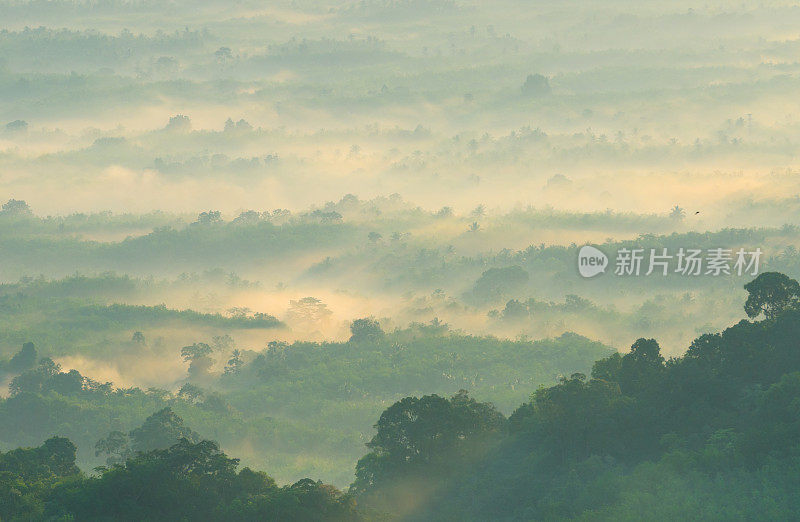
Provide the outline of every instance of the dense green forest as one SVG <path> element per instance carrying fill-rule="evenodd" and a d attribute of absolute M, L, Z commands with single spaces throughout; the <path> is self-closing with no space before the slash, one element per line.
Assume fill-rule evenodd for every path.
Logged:
<path fill-rule="evenodd" d="M 216 443 L 209 441 L 193 443 L 184 438 L 166 449 L 141 452 L 118 465 L 102 469 L 98 477 L 86 477 L 74 465 L 75 447 L 68 439 L 55 437 L 34 448 L 13 450 L 0 456 L 2 475 L 0 515 L 9 520 L 288 520 L 296 521 L 311 520 L 353 521 L 361 519 L 355 508 L 355 501 L 335 488 L 309 479 L 302 480 L 289 486 L 280 487 L 265 473 L 243 468 L 237 472 L 238 460 L 222 453 Z"/>
<path fill-rule="evenodd" d="M 221 336 L 174 349 L 180 386 L 174 392 L 158 387 L 121 387 L 98 381 L 75 370 L 64 370 L 49 357 L 41 357 L 34 343 L 28 343 L 8 360 L 0 362 L 0 373 L 9 382 L 10 396 L 0 400 L 0 444 L 6 447 L 37 444 L 43 434 L 57 434 L 68 437 L 78 446 L 78 461 L 86 470 L 104 462 L 94 452 L 95 442 L 109 431 L 130 431 L 154 410 L 170 406 L 200 433 L 241 454 L 247 463 L 268 468 L 282 480 L 313 473 L 344 487 L 350 482 L 350 465 L 359 457 L 372 420 L 386 405 L 409 393 L 453 393 L 464 387 L 510 412 L 532 387 L 554 381 L 561 372 L 587 371 L 593 360 L 613 350 L 575 334 L 565 334 L 556 339 L 537 341 L 510 341 L 489 337 L 477 337 L 451 331 L 445 323 L 419 324 L 385 334 L 375 320 L 365 319 L 353 322 L 351 338 L 345 343 L 272 342 L 261 351 L 232 349 L 232 338 Z M 149 365 L 164 372 L 169 346 L 150 346 L 146 336 L 141 332 L 101 357 L 130 364 Z"/>
<path fill-rule="evenodd" d="M 348 493 L 308 478 L 280 488 L 268 475 L 243 467 L 193 430 L 169 406 L 155 412 L 127 434 L 116 430 L 96 442 L 96 453 L 108 459 L 89 476 L 75 467 L 76 447 L 68 438 L 52 437 L 39 446 L 0 453 L 0 515 L 10 520 L 38 519 L 149 520 L 594 520 L 689 519 L 693 520 L 794 519 L 800 512 L 798 500 L 800 435 L 798 404 L 800 391 L 800 283 L 782 274 L 767 271 L 746 285 L 748 317 L 720 333 L 699 336 L 682 356 L 665 359 L 655 339 L 640 338 L 626 354 L 616 353 L 597 360 L 588 375 L 576 371 L 553 386 L 541 386 L 507 418 L 493 403 L 474 400 L 464 389 L 449 397 L 436 394 L 404 397 L 384 410 L 375 425 L 376 433 L 366 444 L 368 453 L 359 460 Z M 21 373 L 10 383 L 15 400 L 115 392 L 74 372 L 64 373 L 49 359 L 36 360 L 35 346 L 28 344 L 4 366 Z M 385 335 L 374 320 L 354 322 L 352 343 L 379 343 Z M 185 385 L 180 395 L 202 395 L 201 390 Z M 262 369 L 269 356 L 263 353 L 252 365 Z M 38 407 L 28 401 L 28 412 Z"/>
<path fill-rule="evenodd" d="M 602 0 L 269 0 L 0 0 L 0 520 L 375 520 L 800 520 L 798 304 L 800 273 L 800 7 L 790 0 Z"/>
<path fill-rule="evenodd" d="M 381 506 L 410 520 L 787 520 L 797 518 L 800 508 L 797 495 L 800 440 L 798 397 L 800 390 L 800 284 L 782 274 L 765 272 L 746 286 L 749 296 L 744 308 L 754 321 L 743 320 L 720 333 L 698 336 L 682 357 L 663 358 L 656 339 L 638 339 L 627 354 L 616 353 L 595 362 L 590 375 L 575 373 L 551 387 L 540 387 L 506 419 L 491 405 L 470 400 L 464 393 L 445 399 L 434 395 L 405 399 L 383 412 L 369 446 L 372 451 L 359 461 L 351 492 L 367 506 Z"/>

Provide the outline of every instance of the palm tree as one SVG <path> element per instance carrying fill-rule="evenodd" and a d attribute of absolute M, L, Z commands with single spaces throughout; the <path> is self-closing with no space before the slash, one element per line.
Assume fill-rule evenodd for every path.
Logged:
<path fill-rule="evenodd" d="M 685 209 L 677 205 L 675 205 L 671 210 L 670 215 L 669 213 L 670 218 L 677 220 L 683 220 L 685 217 Z"/>

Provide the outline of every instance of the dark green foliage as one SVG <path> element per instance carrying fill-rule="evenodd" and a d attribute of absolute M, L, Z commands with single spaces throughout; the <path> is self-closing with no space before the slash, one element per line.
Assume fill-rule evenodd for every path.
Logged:
<path fill-rule="evenodd" d="M 185 425 L 183 419 L 173 412 L 171 408 L 166 407 L 149 416 L 141 426 L 130 431 L 127 435 L 119 431 L 111 431 L 107 437 L 98 441 L 95 445 L 95 456 L 105 455 L 107 464 L 112 465 L 122 463 L 133 454 L 167 448 L 181 440 L 192 442 L 200 440 L 200 436 Z"/>
<path fill-rule="evenodd" d="M 186 439 L 191 442 L 198 440 L 198 435 L 184 425 L 183 419 L 174 413 L 171 408 L 167 407 L 155 413 L 146 419 L 142 426 L 131 431 L 130 434 L 133 450 L 142 452 L 157 449 L 162 449 L 170 446 L 180 439 Z"/>
<path fill-rule="evenodd" d="M 21 350 L 12 357 L 7 366 L 7 371 L 14 373 L 20 373 L 31 368 L 35 365 L 37 358 L 37 352 L 33 343 L 31 342 L 25 342 L 23 345 Z"/>
<path fill-rule="evenodd" d="M 658 382 L 664 370 L 664 359 L 660 354 L 660 347 L 654 339 L 639 339 L 633 344 L 629 353 L 623 356 L 619 370 L 619 374 L 609 380 L 619 383 L 623 393 L 629 396 L 635 396 L 645 393 L 650 388 L 658 386 Z"/>
<path fill-rule="evenodd" d="M 356 479 L 349 491 L 358 495 L 365 504 L 391 511 L 402 510 L 407 496 L 420 496 L 420 505 L 428 491 L 444 487 L 449 477 L 483 454 L 483 448 L 491 445 L 500 435 L 505 422 L 504 416 L 491 404 L 476 402 L 463 390 L 449 399 L 434 395 L 404 398 L 384 411 L 376 425 L 377 433 L 367 445 L 372 451 L 360 460 L 356 466 Z"/>
<path fill-rule="evenodd" d="M 350 326 L 351 335 L 350 340 L 352 342 L 376 342 L 382 340 L 385 335 L 379 323 L 372 318 L 361 318 L 352 322 Z"/>
<path fill-rule="evenodd" d="M 37 448 L 16 449 L 0 455 L 0 520 L 37 520 L 43 518 L 44 505 L 42 499 L 53 485 L 68 477 L 78 476 L 79 471 L 75 464 L 76 447 L 66 438 L 53 437 Z"/>
<path fill-rule="evenodd" d="M 516 410 L 509 420 L 510 432 L 523 435 L 536 446 L 548 453 L 558 462 L 581 460 L 597 454 L 607 454 L 621 457 L 633 448 L 628 446 L 631 436 L 620 437 L 618 431 L 621 422 L 631 421 L 627 418 L 626 400 L 622 397 L 618 383 L 593 380 L 587 381 L 583 374 L 575 374 L 568 379 L 564 378 L 557 386 L 537 390 L 529 403 Z"/>
<path fill-rule="evenodd" d="M 70 437 L 78 447 L 78 461 L 83 469 L 120 461 L 131 451 L 130 440 L 121 445 L 109 441 L 110 452 L 94 445 L 113 431 L 125 438 L 155 412 L 169 407 L 203 438 L 217 440 L 226 448 L 252 447 L 245 456 L 247 465 L 269 469 L 280 481 L 289 482 L 309 474 L 306 462 L 311 459 L 321 478 L 342 487 L 352 482 L 352 466 L 363 453 L 363 433 L 368 433 L 383 408 L 410 393 L 449 396 L 464 388 L 482 401 L 491 401 L 507 413 L 528 396 L 529 389 L 551 381 L 559 372 L 588 371 L 591 361 L 610 353 L 609 347 L 574 334 L 534 342 L 472 336 L 454 332 L 439 321 L 385 333 L 383 337 L 368 342 L 328 343 L 297 342 L 292 344 L 273 342 L 263 352 L 240 351 L 238 362 L 233 355 L 216 356 L 200 343 L 188 345 L 185 355 L 228 359 L 226 373 L 184 383 L 175 394 L 156 389 L 118 388 L 83 377 L 83 388 L 53 387 L 57 381 L 74 382 L 70 376 L 45 377 L 35 368 L 16 381 L 31 380 L 27 393 L 18 393 L 0 403 L 0 441 L 7 447 L 36 444 L 42 437 L 54 433 Z M 128 351 L 141 349 L 131 342 Z M 207 346 L 224 344 L 221 338 Z M 171 347 L 172 358 L 178 347 Z"/>
<path fill-rule="evenodd" d="M 747 314 L 750 318 L 755 318 L 763 314 L 767 319 L 771 319 L 787 308 L 796 307 L 800 302 L 800 284 L 796 281 L 783 274 L 775 272 L 763 272 L 757 278 L 745 285 L 749 295 L 744 307 Z"/>
<path fill-rule="evenodd" d="M 440 474 L 450 472 L 450 464 L 465 458 L 487 438 L 498 435 L 505 421 L 503 416 L 492 404 L 480 403 L 471 398 L 463 390 L 449 399 L 430 394 L 421 398 L 409 397 L 403 399 L 384 411 L 376 425 L 377 433 L 367 445 L 373 451 L 361 460 L 356 467 L 356 481 L 352 487 L 355 492 L 363 492 L 414 474 Z"/>
<path fill-rule="evenodd" d="M 447 441 L 437 452 L 454 460 L 435 468 L 443 471 L 435 501 L 422 502 L 405 517 L 414 520 L 717 520 L 750 519 L 788 520 L 800 517 L 800 503 L 795 492 L 800 484 L 800 363 L 800 312 L 790 305 L 769 306 L 769 320 L 754 323 L 743 321 L 719 334 L 704 335 L 696 339 L 684 356 L 665 361 L 655 339 L 638 339 L 627 354 L 614 354 L 595 363 L 590 380 L 578 372 L 551 387 L 539 389 L 507 419 L 505 435 L 488 439 L 471 453 L 484 456 L 476 460 L 448 452 L 459 444 Z M 364 499 L 399 514 L 407 491 L 397 485 L 385 486 L 373 478 L 390 470 L 425 482 L 432 472 L 419 470 L 412 458 L 400 458 L 390 468 L 375 450 L 359 461 L 355 491 Z M 445 430 L 449 423 L 444 419 L 427 431 Z M 788 302 L 772 293 L 761 302 Z M 793 288 L 797 283 L 780 278 L 782 288 Z M 389 417 L 408 398 L 383 413 Z M 402 434 L 394 439 L 404 442 L 410 439 Z"/>
<path fill-rule="evenodd" d="M 45 441 L 41 447 L 29 449 L 16 449 L 4 454 L 0 455 L 0 472 L 15 474 L 26 480 L 33 480 L 55 476 L 60 477 L 77 474 L 79 470 L 75 465 L 76 447 L 67 438 L 55 437 Z"/>
<path fill-rule="evenodd" d="M 61 390 L 75 391 L 74 386 L 78 380 L 78 390 L 82 385 L 82 378 L 74 374 L 70 375 L 64 374 L 60 372 L 60 365 L 56 364 L 52 359 L 46 357 L 41 359 L 37 367 L 27 371 L 13 378 L 9 385 L 9 389 L 12 396 L 25 392 L 32 393 L 40 393 L 52 388 L 57 388 Z"/>
<path fill-rule="evenodd" d="M 25 520 L 172 521 L 177 520 L 228 521 L 306 521 L 310 520 L 351 521 L 361 520 L 352 498 L 325 484 L 307 479 L 280 488 L 267 474 L 245 468 L 237 472 L 238 460 L 222 453 L 216 443 L 209 441 L 192 442 L 184 438 L 167 448 L 139 453 L 112 467 L 100 469 L 100 476 L 88 477 L 81 474 L 75 465 L 75 447 L 67 438 L 51 438 L 38 448 L 16 450 L 0 455 L 0 516 L 5 520 Z"/>

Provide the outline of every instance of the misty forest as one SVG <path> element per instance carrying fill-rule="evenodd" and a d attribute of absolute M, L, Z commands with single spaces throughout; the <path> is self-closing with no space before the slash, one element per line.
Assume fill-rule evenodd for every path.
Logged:
<path fill-rule="evenodd" d="M 784 0 L 686 2 L 463 0 L 0 0 L 0 521 L 268 521 L 800 520 L 800 23 L 800 5 Z M 640 252 L 641 270 L 623 262 Z M 693 271 L 685 253 L 703 255 Z"/>

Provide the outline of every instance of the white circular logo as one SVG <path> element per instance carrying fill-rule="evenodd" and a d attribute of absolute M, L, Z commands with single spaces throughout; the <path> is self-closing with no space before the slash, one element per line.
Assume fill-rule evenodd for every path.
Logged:
<path fill-rule="evenodd" d="M 578 267 L 580 275 L 586 278 L 590 278 L 604 272 L 608 264 L 608 258 L 601 250 L 589 245 L 585 245 L 579 250 L 578 259 Z"/>

